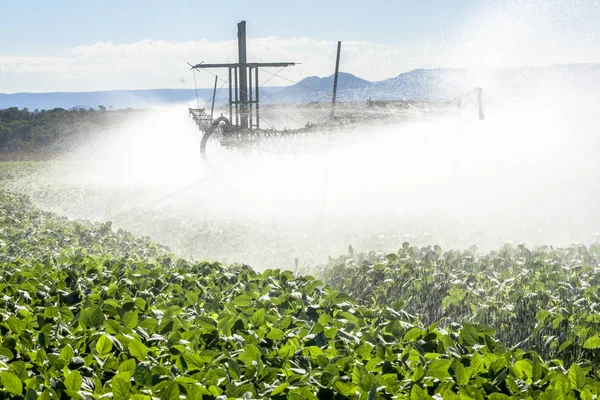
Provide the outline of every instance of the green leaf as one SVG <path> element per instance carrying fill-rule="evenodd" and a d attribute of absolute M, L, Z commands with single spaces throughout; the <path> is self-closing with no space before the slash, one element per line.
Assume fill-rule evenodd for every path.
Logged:
<path fill-rule="evenodd" d="M 359 322 L 358 318 L 350 312 L 344 311 L 337 314 L 338 316 L 343 318 L 347 320 L 349 322 L 354 324 L 358 324 Z"/>
<path fill-rule="evenodd" d="M 498 375 L 502 371 L 506 369 L 507 365 L 507 360 L 503 357 L 499 357 L 489 365 L 489 371 L 494 375 Z"/>
<path fill-rule="evenodd" d="M 338 305 L 342 303 L 347 303 L 345 302 L 351 303 L 355 302 L 355 299 L 347 294 L 341 293 L 335 291 L 331 291 L 327 296 L 327 300 L 329 300 L 333 302 L 331 303 Z"/>
<path fill-rule="evenodd" d="M 2 371 L 0 374 L 0 380 L 3 386 L 7 391 L 16 395 L 22 395 L 23 388 L 22 387 L 22 383 L 20 379 L 15 375 L 7 371 Z"/>
<path fill-rule="evenodd" d="M 302 351 L 303 354 L 310 357 L 314 359 L 316 357 L 320 355 L 324 354 L 322 349 L 316 346 L 308 346 L 310 347 L 305 347 Z"/>
<path fill-rule="evenodd" d="M 461 330 L 459 335 L 459 339 L 464 345 L 471 346 L 475 345 L 479 343 L 479 333 L 476 327 L 472 325 L 468 324 L 464 324 Z"/>
<path fill-rule="evenodd" d="M 44 316 L 47 318 L 56 318 L 60 315 L 59 311 L 57 307 L 53 307 L 49 306 L 44 309 Z"/>
<path fill-rule="evenodd" d="M 596 335 L 587 339 L 584 344 L 584 348 L 589 349 L 595 349 L 600 348 L 600 335 Z"/>
<path fill-rule="evenodd" d="M 471 368 L 465 368 L 461 362 L 457 363 L 455 368 L 454 371 L 455 378 L 457 385 L 468 385 L 470 380 L 471 374 Z"/>
<path fill-rule="evenodd" d="M 232 334 L 231 330 L 233 326 L 233 318 L 229 316 L 227 316 L 218 320 L 218 329 L 222 330 L 223 334 L 227 336 L 231 336 Z"/>
<path fill-rule="evenodd" d="M 185 297 L 187 301 L 190 305 L 195 305 L 197 304 L 199 300 L 199 296 L 197 292 L 192 291 L 188 291 L 185 293 Z"/>
<path fill-rule="evenodd" d="M 62 306 L 59 311 L 61 316 L 64 321 L 69 321 L 73 319 L 74 318 L 74 314 L 73 313 L 69 308 L 69 307 L 65 305 L 66 306 Z"/>
<path fill-rule="evenodd" d="M 573 363 L 570 368 L 568 373 L 568 377 L 572 388 L 574 389 L 581 390 L 585 384 L 585 373 L 581 367 L 577 363 Z"/>
<path fill-rule="evenodd" d="M 139 394 L 139 393 L 131 396 L 130 400 L 152 400 L 152 397 L 148 395 Z"/>
<path fill-rule="evenodd" d="M 122 329 L 122 328 L 120 323 L 114 320 L 110 320 L 110 319 L 105 321 L 106 331 L 111 334 L 115 335 L 121 333 Z"/>
<path fill-rule="evenodd" d="M 143 361 L 146 359 L 148 352 L 148 348 L 138 339 L 134 339 L 136 340 L 132 340 L 129 344 L 129 353 L 134 357 L 138 359 L 138 361 Z"/>
<path fill-rule="evenodd" d="M 365 360 L 369 360 L 371 359 L 374 346 L 369 343 L 365 342 L 363 344 L 358 347 L 355 351 L 355 353 L 360 359 Z"/>
<path fill-rule="evenodd" d="M 587 388 L 580 392 L 580 399 L 583 400 L 593 400 L 593 396 L 589 389 L 588 390 Z"/>
<path fill-rule="evenodd" d="M 212 397 L 217 397 L 221 395 L 223 392 L 224 391 L 220 388 L 214 385 L 209 385 L 208 387 L 208 391 L 214 396 Z"/>
<path fill-rule="evenodd" d="M 527 377 L 532 377 L 533 375 L 532 364 L 530 360 L 529 360 L 523 359 L 525 360 L 520 360 L 514 363 L 514 368 L 516 369 L 518 373 L 517 378 L 522 379 L 524 379 L 523 374 Z"/>
<path fill-rule="evenodd" d="M 551 316 L 551 315 L 550 311 L 546 310 L 540 310 L 536 315 L 536 320 L 542 322 L 546 320 L 547 318 Z"/>
<path fill-rule="evenodd" d="M 259 309 L 251 316 L 250 321 L 250 323 L 255 327 L 257 327 L 261 325 L 265 322 L 266 317 L 266 313 L 265 309 Z"/>
<path fill-rule="evenodd" d="M 422 389 L 422 388 L 417 385 L 413 385 L 410 392 L 410 400 L 427 400 L 432 398 Z"/>
<path fill-rule="evenodd" d="M 201 371 L 205 368 L 204 367 L 205 364 L 200 356 L 196 354 L 188 352 L 184 355 L 184 359 L 188 367 L 189 372 L 190 371 L 194 371 L 195 370 Z"/>
<path fill-rule="evenodd" d="M 205 395 L 209 396 L 211 393 L 208 389 L 202 386 L 198 383 L 196 383 L 189 385 L 186 389 L 186 400 L 202 400 L 204 395 Z"/>
<path fill-rule="evenodd" d="M 162 392 L 160 398 L 160 400 L 179 400 L 180 391 L 179 387 L 177 383 L 173 381 L 171 381 L 168 385 Z"/>
<path fill-rule="evenodd" d="M 339 380 L 334 383 L 334 389 L 339 393 L 346 397 L 355 396 L 357 391 L 357 385 L 350 382 L 344 382 L 340 380 Z"/>
<path fill-rule="evenodd" d="M 139 323 L 139 326 L 144 329 L 151 332 L 157 330 L 159 325 L 156 319 L 149 317 L 151 318 L 147 318 L 143 319 L 141 323 Z"/>
<path fill-rule="evenodd" d="M 204 394 L 209 395 L 210 393 L 207 389 L 203 387 L 198 384 L 193 384 L 187 387 L 186 400 L 202 400 Z"/>
<path fill-rule="evenodd" d="M 290 386 L 289 382 L 284 382 L 280 384 L 271 392 L 271 396 L 275 396 L 284 392 L 286 388 Z"/>
<path fill-rule="evenodd" d="M 76 392 L 80 390 L 82 386 L 82 378 L 80 372 L 76 370 L 72 371 L 70 371 L 67 375 L 64 382 L 67 389 Z"/>
<path fill-rule="evenodd" d="M 200 354 L 200 357 L 203 362 L 208 363 L 212 361 L 219 353 L 215 351 L 211 350 L 202 350 Z"/>
<path fill-rule="evenodd" d="M 231 304 L 235 306 L 242 307 L 247 307 L 251 304 L 252 300 L 247 294 L 241 294 L 232 300 L 230 303 Z"/>
<path fill-rule="evenodd" d="M 480 354 L 476 352 L 472 356 L 470 361 L 470 365 L 473 371 L 473 375 L 476 375 L 483 372 L 485 367 L 484 368 L 484 363 L 483 359 Z"/>
<path fill-rule="evenodd" d="M 566 399 L 566 395 L 570 392 L 570 382 L 562 373 L 558 373 L 555 378 L 554 383 L 554 392 L 553 399 Z"/>
<path fill-rule="evenodd" d="M 239 380 L 242 375 L 242 372 L 240 366 L 235 360 L 231 359 L 227 359 L 228 369 L 228 371 L 231 376 L 234 380 Z M 289 369 L 292 370 L 294 369 Z"/>
<path fill-rule="evenodd" d="M 38 398 L 37 392 L 34 389 L 30 388 L 28 388 L 26 393 L 25 400 L 37 400 Z"/>
<path fill-rule="evenodd" d="M 493 393 L 488 396 L 488 399 L 491 400 L 509 400 L 512 398 L 502 393 Z"/>
<path fill-rule="evenodd" d="M 112 349 L 113 345 L 111 340 L 106 335 L 102 335 L 98 340 L 96 343 L 96 350 L 100 357 L 104 357 L 110 353 Z"/>
<path fill-rule="evenodd" d="M 230 398 L 234 398 L 239 399 L 239 398 L 248 399 L 252 399 L 254 396 L 252 392 L 254 389 L 254 384 L 250 382 L 248 383 L 237 384 L 230 383 L 226 385 L 226 391 Z M 300 391 L 306 388 L 297 389 L 296 390 Z"/>
<path fill-rule="evenodd" d="M 422 365 L 417 365 L 413 370 L 412 379 L 411 377 L 412 382 L 418 382 L 425 376 L 425 372 Z"/>
<path fill-rule="evenodd" d="M 539 381 L 541 379 L 543 372 L 541 363 L 538 357 L 534 357 L 532 361 L 532 381 L 535 382 Z"/>
<path fill-rule="evenodd" d="M 567 350 L 571 350 L 569 349 L 572 348 L 573 344 L 571 341 L 567 340 L 568 341 L 563 342 L 559 348 L 559 350 L 557 351 L 562 352 Z"/>
<path fill-rule="evenodd" d="M 108 288 L 107 293 L 109 297 L 114 297 L 115 293 L 117 293 L 119 289 L 119 287 L 115 284 L 113 283 L 112 282 Z"/>
<path fill-rule="evenodd" d="M 139 297 L 137 298 L 136 298 L 134 302 L 136 306 L 141 312 L 146 311 L 146 308 L 147 304 L 145 300 L 143 298 Z"/>
<path fill-rule="evenodd" d="M 376 383 L 373 383 L 369 392 L 367 400 L 375 400 L 377 396 L 377 387 Z"/>
<path fill-rule="evenodd" d="M 496 331 L 491 326 L 483 325 L 477 325 L 476 328 L 479 334 L 480 335 L 484 335 L 486 334 L 492 337 L 493 337 L 496 335 Z"/>
<path fill-rule="evenodd" d="M 0 347 L 0 356 L 2 356 L 6 358 L 8 360 L 12 360 L 15 356 L 11 350 L 5 347 Z"/>
<path fill-rule="evenodd" d="M 406 332 L 404 336 L 404 340 L 411 342 L 414 341 L 422 336 L 425 331 L 422 329 L 417 327 L 413 327 Z"/>
<path fill-rule="evenodd" d="M 133 374 L 133 378 L 136 383 L 142 386 L 150 386 L 152 381 L 152 372 L 150 368 L 146 365 L 141 363 L 137 365 Z"/>
<path fill-rule="evenodd" d="M 133 373 L 136 368 L 136 360 L 131 358 L 124 361 L 119 365 L 118 370 L 119 373 L 129 373 L 133 374 Z"/>
<path fill-rule="evenodd" d="M 63 360 L 68 361 L 73 357 L 74 357 L 74 353 L 73 349 L 70 344 L 67 344 L 61 349 L 59 358 Z"/>
<path fill-rule="evenodd" d="M 124 330 L 130 329 L 134 329 L 137 327 L 138 323 L 138 313 L 136 312 L 128 311 L 124 313 L 122 321 L 123 325 Z"/>
<path fill-rule="evenodd" d="M 101 308 L 97 306 L 92 306 L 91 311 L 89 322 L 90 322 L 92 327 L 97 328 L 98 328 L 104 323 L 105 319 L 105 317 Z"/>
<path fill-rule="evenodd" d="M 17 335 L 19 335 L 23 329 L 23 325 L 21 321 L 17 318 L 16 317 L 11 315 L 7 320 L 7 324 L 10 330 Z"/>
<path fill-rule="evenodd" d="M 443 380 L 446 378 L 450 377 L 448 370 L 452 362 L 452 361 L 448 360 L 434 359 L 429 365 L 427 371 L 429 376 L 431 376 Z"/>
<path fill-rule="evenodd" d="M 131 388 L 131 384 L 129 380 L 122 379 L 118 377 L 114 377 L 111 382 L 112 382 L 112 388 L 113 398 L 118 400 L 125 399 L 129 399 Z"/>
<path fill-rule="evenodd" d="M 248 367 L 255 365 L 262 355 L 261 350 L 257 346 L 253 345 L 247 345 L 244 349 L 238 356 L 238 360 Z"/>
<path fill-rule="evenodd" d="M 285 332 L 281 330 L 276 328 L 272 328 L 270 332 L 267 334 L 267 338 L 273 340 L 278 341 L 276 340 L 281 340 L 285 338 Z"/>

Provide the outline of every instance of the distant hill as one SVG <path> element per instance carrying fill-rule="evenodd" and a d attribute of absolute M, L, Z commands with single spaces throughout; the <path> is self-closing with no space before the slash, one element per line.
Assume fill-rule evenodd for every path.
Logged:
<path fill-rule="evenodd" d="M 339 101 L 364 101 L 369 98 L 376 100 L 451 100 L 459 97 L 479 86 L 483 87 L 484 91 L 498 95 L 505 93 L 526 96 L 531 90 L 539 88 L 556 91 L 569 90 L 574 93 L 592 92 L 600 95 L 600 64 L 567 64 L 542 67 L 494 69 L 485 70 L 440 68 L 434 69 L 419 69 L 404 73 L 392 78 L 376 82 L 370 82 L 347 73 L 340 74 L 337 97 Z M 330 101 L 333 83 L 333 75 L 325 78 L 311 77 L 272 95 L 267 101 L 287 103 L 306 103 L 312 101 Z"/>
<path fill-rule="evenodd" d="M 376 82 L 370 87 L 369 96 L 375 99 L 417 100 L 446 100 L 455 98 L 461 95 L 466 91 L 475 87 L 475 84 L 468 85 L 468 70 L 462 69 L 417 69 L 380 82 Z"/>
<path fill-rule="evenodd" d="M 348 73 L 340 73 L 338 84 L 337 100 L 342 101 L 363 101 L 369 98 L 392 100 L 423 99 L 449 99 L 457 97 L 464 92 L 464 80 L 468 70 L 450 69 L 418 69 L 379 82 L 370 82 Z M 311 77 L 305 79 L 294 85 L 287 87 L 271 96 L 268 101 L 279 103 L 305 103 L 313 101 L 331 101 L 334 75 L 325 78 Z"/>
<path fill-rule="evenodd" d="M 143 108 L 154 106 L 185 103 L 191 106 L 196 105 L 196 91 L 192 89 L 149 89 L 147 90 L 119 90 L 84 92 L 64 92 L 0 94 L 0 109 L 5 109 L 10 107 L 27 108 L 31 110 L 48 110 L 56 108 L 70 109 L 74 107 L 87 109 L 92 108 L 96 109 L 101 105 L 108 108 L 112 107 L 116 109 L 127 108 Z M 201 107 L 212 97 L 213 89 L 197 89 Z M 264 98 L 268 98 L 272 92 L 280 91 L 283 87 L 262 87 L 259 94 Z M 228 91 L 226 86 L 217 93 L 216 103 L 226 103 L 228 98 Z"/>
<path fill-rule="evenodd" d="M 334 80 L 334 75 L 322 78 L 315 76 L 305 78 L 296 84 L 285 88 L 282 90 L 273 94 L 268 100 L 268 102 L 279 103 L 307 103 L 313 101 L 322 101 L 331 100 Z M 368 92 L 373 85 L 373 83 L 355 76 L 349 73 L 340 72 L 338 79 L 338 92 L 340 101 L 365 99 L 364 94 Z"/>
<path fill-rule="evenodd" d="M 507 92 L 514 94 L 522 90 L 524 96 L 534 87 L 561 90 L 567 88 L 574 91 L 600 92 L 600 64 L 566 64 L 543 67 L 492 69 L 485 70 L 440 68 L 434 69 L 418 69 L 404 73 L 392 78 L 376 82 L 370 82 L 349 73 L 340 72 L 337 97 L 339 101 L 365 101 L 369 98 L 376 100 L 443 100 L 454 99 L 478 86 L 483 86 L 485 91 L 496 94 Z M 148 90 L 121 90 L 96 92 L 52 93 L 30 93 L 0 94 L 0 109 L 16 106 L 20 108 L 26 107 L 30 110 L 79 107 L 96 108 L 100 105 L 117 108 L 142 108 L 153 106 L 185 103 L 191 105 L 196 104 L 196 93 L 194 89 L 152 89 Z M 333 87 L 333 75 L 326 77 L 313 76 L 304 79 L 298 83 L 287 87 L 264 87 L 260 89 L 261 101 L 266 104 L 281 103 L 291 104 L 306 103 L 313 101 L 330 101 Z M 212 97 L 212 89 L 197 89 L 201 107 Z M 224 87 L 217 95 L 217 104 L 227 103 L 228 90 Z"/>

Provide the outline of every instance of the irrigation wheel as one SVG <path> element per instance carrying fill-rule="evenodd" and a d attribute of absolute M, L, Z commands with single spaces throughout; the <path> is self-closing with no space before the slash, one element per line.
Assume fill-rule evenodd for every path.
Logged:
<path fill-rule="evenodd" d="M 201 141 L 200 146 L 200 150 L 201 156 L 204 161 L 208 161 L 208 156 L 207 151 L 214 150 L 214 148 L 220 148 L 222 139 L 223 139 L 225 134 L 230 130 L 231 124 L 229 120 L 225 117 L 221 116 L 214 121 L 207 129 L 203 135 Z"/>

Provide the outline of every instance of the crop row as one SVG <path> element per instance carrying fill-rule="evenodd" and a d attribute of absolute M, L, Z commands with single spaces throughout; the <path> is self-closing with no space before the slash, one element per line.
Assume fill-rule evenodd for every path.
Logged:
<path fill-rule="evenodd" d="M 318 279 L 273 269 L 259 273 L 244 265 L 226 267 L 212 262 L 192 263 L 174 256 L 149 240 L 111 229 L 110 225 L 71 221 L 37 209 L 26 197 L 4 191 L 0 192 L 0 293 L 0 398 L 95 399 L 110 397 L 117 399 L 283 398 L 304 399 L 362 398 L 373 399 L 409 398 L 413 399 L 596 398 L 600 393 L 598 362 L 600 345 L 595 325 L 589 323 L 584 334 L 574 328 L 589 316 L 594 317 L 597 277 L 595 265 L 598 248 L 576 246 L 563 250 L 511 248 L 481 256 L 471 252 L 443 252 L 440 248 L 418 249 L 405 244 L 396 254 L 351 254 L 332 261 L 330 266 L 314 273 Z M 556 338 L 561 348 L 568 339 L 576 351 L 572 359 L 552 358 L 538 342 L 509 337 L 503 323 L 534 338 L 548 336 L 546 323 L 564 311 L 552 308 L 581 297 L 591 304 L 573 303 L 564 338 Z M 499 324 L 495 316 L 485 323 L 482 299 L 490 295 L 489 305 L 498 304 L 524 317 L 510 317 Z M 532 293 L 545 293 L 553 297 L 543 302 L 518 303 Z"/>

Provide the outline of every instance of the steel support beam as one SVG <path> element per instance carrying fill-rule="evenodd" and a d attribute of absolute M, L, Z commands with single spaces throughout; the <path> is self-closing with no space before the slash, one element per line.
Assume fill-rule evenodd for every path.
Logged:
<path fill-rule="evenodd" d="M 247 62 L 246 65 L 254 68 L 283 67 L 293 66 L 297 64 L 294 62 L 289 62 L 267 63 L 259 63 Z M 239 67 L 241 63 L 227 63 L 211 64 L 207 64 L 201 63 L 191 67 L 197 69 L 224 68 L 233 67 Z"/>
<path fill-rule="evenodd" d="M 260 130 L 260 124 L 259 107 L 260 109 L 259 92 L 260 87 L 259 84 L 259 78 L 258 68 L 255 68 L 255 79 L 256 97 L 255 95 L 256 101 L 256 128 Z"/>
<path fill-rule="evenodd" d="M 217 87 L 218 75 L 215 75 L 215 80 L 213 94 L 211 110 L 211 115 L 210 113 L 211 122 L 213 118 L 214 108 L 216 97 Z"/>
<path fill-rule="evenodd" d="M 483 90 L 480 86 L 476 88 L 476 92 L 477 102 L 478 106 L 479 120 L 484 120 L 485 116 L 483 106 Z"/>
<path fill-rule="evenodd" d="M 253 127 L 253 117 L 252 115 L 253 111 L 252 102 L 253 104 L 252 93 L 253 89 L 252 84 L 252 68 L 248 66 L 248 100 L 249 114 L 248 112 L 249 118 L 249 128 L 252 129 Z"/>
<path fill-rule="evenodd" d="M 234 68 L 234 72 L 235 92 L 235 104 L 236 126 L 239 126 L 239 102 L 238 77 L 238 67 Z"/>
<path fill-rule="evenodd" d="M 337 51 L 336 62 L 334 80 L 333 86 L 332 103 L 331 114 L 331 118 L 334 118 L 335 112 L 336 99 L 337 91 L 338 80 L 339 70 L 340 55 L 341 49 L 341 41 L 338 41 Z"/>
<path fill-rule="evenodd" d="M 246 41 L 246 21 L 241 21 L 238 25 L 238 44 L 239 66 L 239 80 L 240 98 L 241 128 L 249 128 L 248 101 L 248 69 L 247 64 Z"/>
<path fill-rule="evenodd" d="M 228 76 L 229 90 L 229 104 L 228 108 L 229 114 L 229 120 L 231 124 L 232 122 L 232 101 L 233 103 L 232 94 L 232 67 L 228 67 L 229 72 Z"/>

